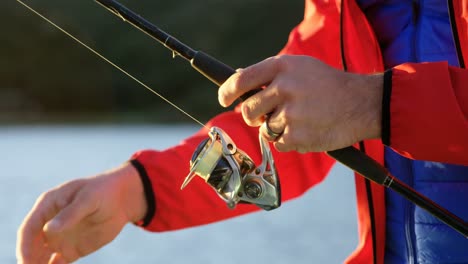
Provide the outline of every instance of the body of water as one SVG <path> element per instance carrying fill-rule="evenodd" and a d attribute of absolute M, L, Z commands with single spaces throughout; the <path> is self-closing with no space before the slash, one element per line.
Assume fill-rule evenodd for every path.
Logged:
<path fill-rule="evenodd" d="M 154 263 L 177 264 L 181 263 L 228 264 L 240 263 L 248 264 L 319 263 L 341 263 L 356 247 L 357 241 L 354 180 L 351 171 L 337 164 L 325 181 L 305 194 L 300 198 L 283 204 L 279 209 L 268 212 L 260 212 L 218 223 L 174 232 L 158 233 L 147 232 L 129 224 L 114 241 L 99 251 L 76 262 L 81 264 L 102 263 L 122 264 L 135 263 Z M 195 131 L 198 127 L 190 126 L 25 126 L 9 127 L 0 127 L 0 209 L 2 213 L 0 220 L 0 263 L 11 264 L 16 263 L 15 254 L 16 230 L 38 196 L 43 192 L 68 180 L 92 175 L 116 166 L 127 160 L 135 150 L 150 148 L 163 149 L 175 144 Z"/>

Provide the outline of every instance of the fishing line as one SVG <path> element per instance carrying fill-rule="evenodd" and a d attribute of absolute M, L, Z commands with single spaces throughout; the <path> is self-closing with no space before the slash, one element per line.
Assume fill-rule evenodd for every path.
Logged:
<path fill-rule="evenodd" d="M 430 199 L 419 193 L 396 178 L 385 168 L 375 160 L 355 148 L 351 146 L 344 148 L 325 152 L 330 156 L 339 161 L 364 177 L 378 184 L 391 189 L 422 208 L 455 230 L 461 233 L 464 237 L 468 238 L 468 226 L 466 222 Z M 95 0 L 113 13 L 149 35 L 169 49 L 173 51 L 173 54 L 178 55 L 189 61 L 192 66 L 210 80 L 219 86 L 235 73 L 235 70 L 227 65 L 203 52 L 195 50 L 174 38 L 129 9 L 114 0 Z M 70 37 L 144 87 L 149 90 L 205 128 L 206 126 L 139 80 L 115 64 L 39 13 L 21 1 L 17 1 Z M 250 91 L 239 97 L 242 102 L 261 90 L 261 87 Z M 265 148 L 265 152 L 271 155 L 263 159 L 273 161 L 269 148 Z M 197 157 L 202 156 L 200 149 L 196 148 Z M 206 140 L 199 145 L 203 148 L 206 144 Z M 210 142 L 218 142 L 218 138 L 215 139 Z M 218 135 L 225 135 L 221 131 Z M 279 181 L 275 188 L 279 188 Z M 197 168 L 194 168 L 194 172 L 197 173 Z M 273 204 L 275 208 L 280 205 Z M 267 142 L 264 147 L 268 147 Z M 197 167 L 194 161 L 194 167 Z M 252 194 L 256 194 L 255 190 Z"/>
<path fill-rule="evenodd" d="M 201 126 L 206 127 L 203 123 L 185 111 L 156 91 L 122 68 L 101 54 L 97 51 L 86 44 L 64 29 L 40 13 L 25 3 L 20 0 L 15 0 L 19 3 L 44 20 L 78 43 L 115 68 L 132 79 L 145 88 L 162 99 L 164 101 L 175 108 Z"/>

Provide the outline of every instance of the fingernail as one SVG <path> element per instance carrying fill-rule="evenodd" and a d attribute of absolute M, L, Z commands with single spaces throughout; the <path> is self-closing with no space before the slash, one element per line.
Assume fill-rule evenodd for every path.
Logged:
<path fill-rule="evenodd" d="M 223 107 L 225 107 L 224 101 L 222 97 L 220 96 L 218 96 L 218 100 L 220 105 Z"/>
<path fill-rule="evenodd" d="M 219 94 L 218 92 L 218 100 L 221 106 L 226 107 L 226 103 L 224 98 L 225 98 L 224 94 L 220 92 Z"/>
<path fill-rule="evenodd" d="M 57 232 L 60 231 L 61 227 L 62 227 L 62 223 L 58 220 L 57 219 L 53 219 L 47 223 L 44 228 L 47 231 Z"/>

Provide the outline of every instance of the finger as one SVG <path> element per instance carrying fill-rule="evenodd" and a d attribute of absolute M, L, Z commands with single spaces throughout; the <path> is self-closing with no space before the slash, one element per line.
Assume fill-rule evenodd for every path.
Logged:
<path fill-rule="evenodd" d="M 90 196 L 83 193 L 78 193 L 71 203 L 60 211 L 54 218 L 45 224 L 43 230 L 48 238 L 48 243 L 52 243 L 56 242 L 57 235 L 59 235 L 71 230 L 71 229 L 76 228 L 81 221 L 85 218 L 90 215 L 97 210 L 97 202 L 90 198 Z"/>
<path fill-rule="evenodd" d="M 283 102 L 283 98 L 278 95 L 278 91 L 275 85 L 270 85 L 262 91 L 252 96 L 242 104 L 242 114 L 246 123 L 251 126 L 260 126 L 264 121 L 266 116 L 275 115 L 274 110 Z"/>
<path fill-rule="evenodd" d="M 36 261 L 40 258 L 44 258 L 44 245 L 45 243 L 42 231 L 43 225 L 56 214 L 60 208 L 57 208 L 55 201 L 56 199 L 57 191 L 52 191 L 45 193 L 38 198 L 34 206 L 21 225 L 18 230 L 17 239 L 17 257 L 19 262 L 28 263 L 32 261 Z"/>
<path fill-rule="evenodd" d="M 49 245 L 55 252 L 60 253 L 61 258 L 68 262 L 72 262 L 78 259 L 80 256 L 76 250 L 78 241 L 74 241 L 74 237 L 70 234 L 79 234 L 87 230 L 79 230 L 80 227 L 86 228 L 86 226 L 80 224 L 85 218 L 94 213 L 97 209 L 97 204 L 98 202 L 85 192 L 79 192 L 70 204 L 64 208 L 50 221 L 44 226 L 43 230 L 46 237 L 46 240 Z"/>
<path fill-rule="evenodd" d="M 277 139 L 273 144 L 276 150 L 277 150 L 280 152 L 287 152 L 295 150 L 295 147 L 290 140 L 290 136 L 291 136 L 290 132 L 289 127 L 285 127 L 283 132 L 282 136 Z"/>
<path fill-rule="evenodd" d="M 281 133 L 277 133 L 268 128 L 267 122 L 264 122 L 259 131 L 260 135 L 265 139 L 270 142 L 274 142 L 278 140 L 279 137 L 281 137 Z"/>
<path fill-rule="evenodd" d="M 293 148 L 289 145 L 287 145 L 281 142 L 275 141 L 273 144 L 276 150 L 278 150 L 280 152 L 287 152 L 295 150 L 294 148 Z"/>
<path fill-rule="evenodd" d="M 81 185 L 81 180 L 66 183 L 54 189 L 42 194 L 36 201 L 33 207 L 20 226 L 17 232 L 17 243 L 16 254 L 19 263 L 47 263 L 50 258 L 53 251 L 47 244 L 43 231 L 44 225 L 66 206 L 71 198 L 75 195 L 76 191 Z"/>
<path fill-rule="evenodd" d="M 284 128 L 282 127 L 284 123 L 279 121 L 279 112 L 275 111 L 268 116 L 262 125 L 259 130 L 260 135 L 266 139 L 268 141 L 273 142 L 278 141 L 281 137 L 283 133 Z"/>
<path fill-rule="evenodd" d="M 239 97 L 249 91 L 263 86 L 271 82 L 279 71 L 278 60 L 276 57 L 272 57 L 244 69 L 240 70 L 234 74 L 222 85 L 218 91 L 218 99 L 220 104 L 225 107 L 229 106 Z"/>
<path fill-rule="evenodd" d="M 299 145 L 289 144 L 285 144 L 284 142 L 284 138 L 282 137 L 280 137 L 278 141 L 274 142 L 274 147 L 280 152 L 286 152 L 295 151 L 302 154 L 305 154 L 313 151 Z"/>
<path fill-rule="evenodd" d="M 16 251 L 17 263 L 20 264 L 28 264 L 32 263 L 39 264 L 45 264 L 49 263 L 49 261 L 54 252 L 49 248 L 45 242 L 43 235 L 42 234 L 39 238 L 38 236 L 36 243 L 34 243 L 34 249 L 23 252 L 20 251 L 20 247 L 18 246 L 17 245 Z"/>

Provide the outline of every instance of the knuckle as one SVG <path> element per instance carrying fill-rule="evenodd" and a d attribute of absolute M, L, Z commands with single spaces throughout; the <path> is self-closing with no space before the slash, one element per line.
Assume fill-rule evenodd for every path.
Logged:
<path fill-rule="evenodd" d="M 36 204 L 42 204 L 47 202 L 51 200 L 54 195 L 54 191 L 52 190 L 42 193 L 36 200 Z"/>
<path fill-rule="evenodd" d="M 53 252 L 62 253 L 61 245 L 57 243 L 53 242 L 50 240 L 48 240 L 47 243 L 47 247 L 49 250 Z"/>
<path fill-rule="evenodd" d="M 59 251 L 61 256 L 67 263 L 71 263 L 76 261 L 77 260 L 81 257 L 78 253 L 75 248 L 69 246 L 67 247 L 62 246 L 62 249 Z"/>
<path fill-rule="evenodd" d="M 57 199 L 54 201 L 56 208 L 60 209 L 65 207 L 69 204 L 69 200 L 67 199 Z"/>
<path fill-rule="evenodd" d="M 281 127 L 291 127 L 294 125 L 293 118 L 292 116 L 288 114 L 287 109 L 282 109 L 281 113 L 277 117 L 279 121 L 278 121 L 281 125 Z M 290 131 L 289 134 L 294 133 L 294 131 Z"/>
<path fill-rule="evenodd" d="M 257 122 L 253 119 L 249 118 L 245 116 L 244 115 L 244 120 L 246 124 L 253 127 L 254 125 L 255 127 Z"/>
<path fill-rule="evenodd" d="M 268 95 L 271 97 L 283 97 L 284 92 L 283 91 L 285 85 L 285 81 L 281 78 L 275 78 L 273 82 L 267 87 L 268 91 Z"/>
<path fill-rule="evenodd" d="M 284 62 L 285 55 L 275 55 L 277 56 L 270 57 L 264 61 L 268 64 L 268 65 L 277 72 L 279 72 L 281 69 Z"/>
<path fill-rule="evenodd" d="M 241 109 L 242 113 L 243 116 L 246 121 L 250 121 L 251 117 L 251 110 L 249 104 L 246 102 L 245 101 L 242 105 Z"/>
<path fill-rule="evenodd" d="M 282 88 L 283 87 L 282 82 L 284 82 L 280 80 L 277 85 L 273 86 L 272 90 L 271 91 L 273 97 L 277 97 L 282 98 L 284 97 L 284 92 Z"/>
<path fill-rule="evenodd" d="M 277 70 L 279 70 L 279 71 L 283 69 L 285 61 L 285 55 L 279 55 L 274 57 L 273 63 Z"/>
<path fill-rule="evenodd" d="M 277 66 L 278 71 L 285 71 L 289 70 L 290 62 L 292 58 L 292 56 L 290 55 L 279 55 L 275 57 L 276 68 Z"/>
<path fill-rule="evenodd" d="M 265 61 L 269 63 L 278 63 L 278 61 L 285 55 L 275 55 L 277 56 L 273 56 L 266 59 Z"/>
<path fill-rule="evenodd" d="M 289 149 L 287 145 L 276 142 L 274 142 L 274 146 L 276 149 L 277 150 L 280 152 L 285 152 L 289 151 Z"/>
<path fill-rule="evenodd" d="M 75 254 L 74 259 L 77 259 L 85 256 L 89 254 L 91 250 L 90 249 L 86 244 L 80 244 L 80 245 L 76 247 L 76 251 Z"/>
<path fill-rule="evenodd" d="M 63 243 L 61 243 L 58 241 L 59 239 L 57 234 L 50 232 L 45 231 L 44 233 L 44 237 L 47 248 L 53 252 L 62 252 L 62 247 Z"/>
<path fill-rule="evenodd" d="M 246 78 L 248 78 L 248 73 L 247 75 L 246 71 L 240 71 L 238 72 L 232 76 L 232 78 L 230 82 L 231 86 L 234 90 L 238 90 L 242 88 L 244 86 L 243 83 L 244 83 Z"/>
<path fill-rule="evenodd" d="M 258 99 L 257 101 L 255 97 L 251 98 L 250 98 L 245 102 L 244 103 L 242 107 L 242 113 L 244 118 L 246 122 L 251 123 L 255 123 L 256 116 L 255 113 L 255 108 L 257 104 L 258 106 Z"/>
<path fill-rule="evenodd" d="M 286 133 L 282 135 L 282 140 L 284 143 L 284 149 L 291 150 L 295 149 L 296 144 L 294 136 L 293 137 L 292 133 Z"/>

